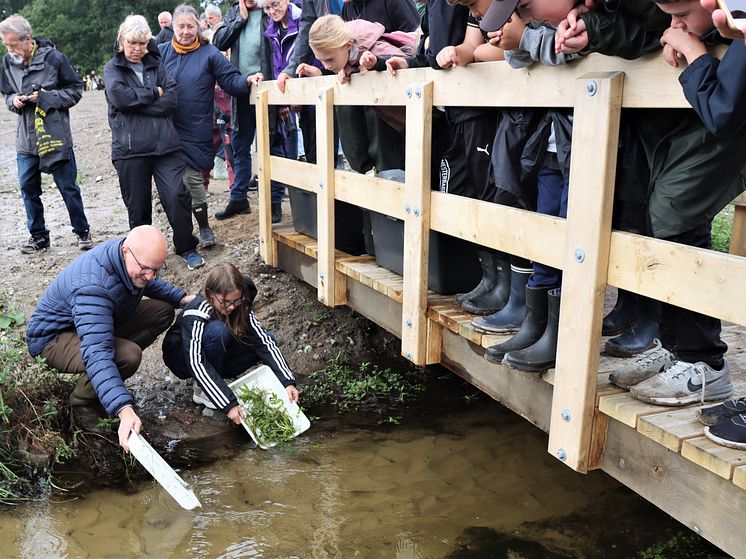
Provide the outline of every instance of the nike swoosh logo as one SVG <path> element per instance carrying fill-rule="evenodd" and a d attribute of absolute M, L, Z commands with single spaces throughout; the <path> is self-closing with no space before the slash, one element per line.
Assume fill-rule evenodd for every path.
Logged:
<path fill-rule="evenodd" d="M 687 383 L 687 387 L 690 392 L 697 392 L 701 390 L 702 388 L 702 384 L 696 384 L 692 383 L 691 378 Z"/>

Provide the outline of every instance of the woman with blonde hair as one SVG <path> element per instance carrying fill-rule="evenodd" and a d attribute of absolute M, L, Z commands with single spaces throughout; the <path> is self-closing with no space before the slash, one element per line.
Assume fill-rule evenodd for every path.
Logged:
<path fill-rule="evenodd" d="M 192 235 L 191 208 L 191 197 L 183 183 L 184 163 L 179 136 L 174 125 L 174 116 L 177 106 L 177 84 L 160 62 L 160 54 L 152 38 L 150 28 L 142 15 L 130 15 L 121 23 L 117 36 L 115 56 L 104 66 L 105 93 L 108 105 L 108 119 L 112 134 L 112 160 L 119 178 L 120 191 L 127 210 L 130 229 L 152 223 L 151 183 L 154 179 L 160 200 L 173 231 L 174 251 L 188 262 L 202 259 L 196 251 L 198 240 Z"/>

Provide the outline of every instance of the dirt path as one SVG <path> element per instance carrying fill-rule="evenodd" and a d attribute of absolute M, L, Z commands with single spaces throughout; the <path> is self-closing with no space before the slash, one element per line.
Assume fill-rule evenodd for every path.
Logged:
<path fill-rule="evenodd" d="M 168 256 L 164 279 L 193 293 L 199 290 L 211 265 L 229 260 L 253 277 L 259 289 L 255 311 L 263 325 L 275 334 L 291 367 L 301 375 L 320 368 L 328 358 L 343 350 L 352 355 L 397 354 L 398 344 L 379 328 L 346 308 L 331 311 L 316 301 L 315 291 L 281 271 L 263 266 L 258 257 L 258 213 L 254 213 L 220 222 L 212 219 L 218 245 L 202 252 L 209 265 L 191 273 L 180 258 L 171 252 Z M 0 226 L 3 253 L 0 257 L 0 291 L 12 305 L 30 316 L 41 294 L 60 269 L 79 255 L 64 204 L 50 176 L 44 176 L 44 200 L 47 226 L 51 233 L 51 248 L 34 255 L 22 255 L 19 247 L 28 236 L 23 205 L 19 195 L 15 159 L 15 115 L 3 110 L 0 115 L 0 202 L 4 210 Z M 127 214 L 119 192 L 117 176 L 110 159 L 111 136 L 106 117 L 106 102 L 103 92 L 86 92 L 81 102 L 71 112 L 79 181 L 94 242 L 100 242 L 125 236 L 128 230 Z M 141 410 L 155 417 L 169 415 L 176 407 L 194 413 L 190 400 L 191 388 L 170 374 L 161 360 L 160 346 L 158 342 L 146 351 L 140 371 L 129 384 Z M 215 181 L 211 185 L 210 214 L 227 203 L 227 181 Z M 159 226 L 171 241 L 168 223 L 158 204 L 154 204 L 154 225 Z M 286 201 L 284 209 L 286 219 L 290 212 Z M 256 193 L 251 193 L 252 204 L 256 203 Z"/>

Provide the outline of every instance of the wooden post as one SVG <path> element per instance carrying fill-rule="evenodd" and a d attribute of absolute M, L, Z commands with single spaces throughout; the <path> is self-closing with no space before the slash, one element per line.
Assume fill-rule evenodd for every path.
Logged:
<path fill-rule="evenodd" d="M 619 72 L 605 72 L 586 75 L 576 83 L 568 209 L 562 288 L 557 360 L 550 427 L 549 452 L 574 469 L 583 472 L 589 471 L 591 439 L 603 441 L 604 437 L 592 433 L 600 348 L 600 333 L 608 269 L 614 185 L 623 84 L 623 74 Z"/>
<path fill-rule="evenodd" d="M 257 170 L 258 178 L 260 256 L 267 265 L 277 266 L 276 247 L 272 236 L 270 183 L 271 177 L 269 131 L 269 90 L 261 90 L 256 94 L 257 153 L 259 162 Z"/>
<path fill-rule="evenodd" d="M 406 121 L 406 145 L 405 164 L 406 168 L 405 191 L 405 216 L 403 278 L 402 335 L 402 355 L 417 365 L 424 365 L 427 360 L 427 285 L 431 195 L 430 186 L 431 132 L 433 86 L 432 82 L 411 83 L 407 88 Z"/>
<path fill-rule="evenodd" d="M 335 290 L 335 173 L 336 146 L 334 142 L 334 88 L 327 88 L 318 90 L 316 107 L 317 161 L 318 183 L 317 206 L 318 273 L 318 300 L 328 306 L 332 307 L 336 305 Z"/>

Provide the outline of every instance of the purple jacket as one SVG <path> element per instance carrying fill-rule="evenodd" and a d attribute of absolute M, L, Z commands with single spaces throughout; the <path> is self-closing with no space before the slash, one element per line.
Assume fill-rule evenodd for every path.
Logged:
<path fill-rule="evenodd" d="M 279 39 L 279 30 L 281 24 L 277 23 L 270 19 L 266 29 L 263 34 L 268 41 L 271 53 L 271 66 L 272 76 L 265 75 L 265 79 L 270 80 L 275 78 L 287 67 L 295 52 L 295 41 L 299 31 L 301 15 L 301 9 L 291 2 L 288 6 L 287 32 L 281 42 Z"/>

